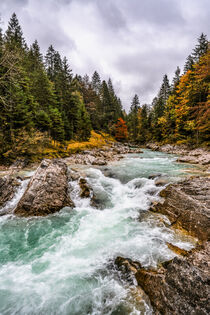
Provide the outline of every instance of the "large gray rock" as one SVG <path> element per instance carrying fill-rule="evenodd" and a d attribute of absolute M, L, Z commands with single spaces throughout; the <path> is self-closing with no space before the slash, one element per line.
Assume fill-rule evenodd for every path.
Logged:
<path fill-rule="evenodd" d="M 34 216 L 47 215 L 55 212 L 66 206 L 73 206 L 73 203 L 70 199 L 68 191 L 68 169 L 66 163 L 60 160 L 43 160 L 42 162 L 31 179 L 25 192 L 23 196 L 19 202 L 15 210 L 15 214 L 23 216 Z"/>
<path fill-rule="evenodd" d="M 143 268 L 138 268 L 135 273 L 136 280 L 141 287 L 149 297 L 152 304 L 156 310 L 156 314 L 184 314 L 182 315 L 191 314 L 209 314 L 210 310 L 208 292 L 209 294 L 209 266 L 208 268 L 209 260 L 209 243 L 207 243 L 199 250 L 192 251 L 187 257 L 176 257 L 170 261 L 165 263 L 158 271 L 151 270 L 147 270 Z"/>
<path fill-rule="evenodd" d="M 210 221 L 210 178 L 206 177 L 198 177 L 194 178 L 188 179 L 180 183 L 167 186 L 159 195 L 164 198 L 164 201 L 152 206 L 150 210 L 161 213 L 167 215 L 172 224 L 176 225 L 177 227 L 181 227 L 188 231 L 188 232 L 202 241 L 208 240 L 210 236 L 210 231 L 209 227 Z"/>

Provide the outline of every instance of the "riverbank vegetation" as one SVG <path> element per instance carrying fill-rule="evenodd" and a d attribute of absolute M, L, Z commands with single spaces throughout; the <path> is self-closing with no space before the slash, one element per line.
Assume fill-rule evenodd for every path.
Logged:
<path fill-rule="evenodd" d="M 210 98 L 209 94 L 210 80 L 210 47 L 206 36 L 202 33 L 197 44 L 191 55 L 188 56 L 185 64 L 183 74 L 181 74 L 181 70 L 178 66 L 171 84 L 170 83 L 167 75 L 164 75 L 162 84 L 157 95 L 150 106 L 146 104 L 141 106 L 137 94 L 133 99 L 129 114 L 128 113 L 127 121 L 130 139 L 139 143 L 144 143 L 149 141 L 165 143 L 171 143 L 195 145 L 209 144 L 210 124 Z"/>
<path fill-rule="evenodd" d="M 25 40 L 15 12 L 11 17 L 5 34 L 0 30 L 0 161 L 10 163 L 18 157 L 23 157 L 33 161 L 45 157 L 63 157 L 73 152 L 92 147 L 107 144 L 107 134 L 113 136 L 119 141 L 130 141 L 141 144 L 150 141 L 155 141 L 165 143 L 207 144 L 209 131 L 209 77 L 209 66 L 210 52 L 206 36 L 202 34 L 192 54 L 188 57 L 182 75 L 178 66 L 171 85 L 166 74 L 158 94 L 151 105 L 146 104 L 140 105 L 139 97 L 135 94 L 128 114 L 123 110 L 121 102 L 114 89 L 111 78 L 106 83 L 95 70 L 91 78 L 87 75 L 83 77 L 73 73 L 66 57 L 61 57 L 60 53 L 51 45 L 48 49 L 45 56 L 42 54 L 37 40 L 29 47 Z"/>

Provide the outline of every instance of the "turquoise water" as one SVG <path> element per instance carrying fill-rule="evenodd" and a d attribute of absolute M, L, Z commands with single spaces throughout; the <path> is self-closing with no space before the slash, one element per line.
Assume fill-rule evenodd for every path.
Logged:
<path fill-rule="evenodd" d="M 155 267 L 158 263 L 172 258 L 175 254 L 167 248 L 166 241 L 189 250 L 193 245 L 190 239 L 177 234 L 163 223 L 157 216 L 147 213 L 151 201 L 158 200 L 158 193 L 162 188 L 156 187 L 153 180 L 147 177 L 154 173 L 159 173 L 169 176 L 169 180 L 175 180 L 184 174 L 182 165 L 175 162 L 175 157 L 165 154 L 146 150 L 142 155 L 129 155 L 124 159 L 105 167 L 97 168 L 83 167 L 88 182 L 93 189 L 100 209 L 93 208 L 89 199 L 80 199 L 79 194 L 79 187 L 77 182 L 70 182 L 71 196 L 75 203 L 75 209 L 66 207 L 58 213 L 42 218 L 18 218 L 12 215 L 0 216 L 0 314 L 68 314 L 72 315 L 95 314 L 152 314 L 152 309 L 147 300 L 137 301 L 132 293 L 135 288 L 135 280 L 131 287 L 122 280 L 120 274 L 114 269 L 113 262 L 118 255 L 140 261 L 145 266 Z M 12 206 L 16 205 L 23 191 L 15 196 Z"/>

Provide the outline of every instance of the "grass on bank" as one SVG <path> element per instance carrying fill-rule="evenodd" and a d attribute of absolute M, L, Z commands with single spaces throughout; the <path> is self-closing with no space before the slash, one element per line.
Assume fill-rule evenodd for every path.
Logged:
<path fill-rule="evenodd" d="M 26 132 L 19 133 L 16 138 L 13 148 L 9 150 L 3 154 L 3 162 L 10 164 L 18 158 L 26 159 L 30 162 L 36 162 L 41 160 L 44 158 L 50 158 L 48 159 L 67 157 L 74 153 L 78 153 L 85 150 L 96 148 L 100 148 L 104 146 L 108 146 L 116 141 L 113 137 L 107 134 L 102 132 L 98 133 L 92 130 L 90 140 L 81 142 L 72 140 L 64 143 L 60 143 L 51 139 L 46 133 L 42 133 L 37 131 L 30 135 Z"/>

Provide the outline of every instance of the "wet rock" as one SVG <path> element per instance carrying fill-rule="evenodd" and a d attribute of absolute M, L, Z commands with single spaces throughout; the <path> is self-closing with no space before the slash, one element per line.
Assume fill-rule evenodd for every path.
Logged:
<path fill-rule="evenodd" d="M 138 283 L 149 297 L 151 302 L 158 314 L 209 314 L 210 310 L 208 301 L 209 283 L 208 275 L 209 267 L 208 269 L 209 255 L 209 242 L 202 247 L 202 248 L 195 251 L 191 251 L 187 257 L 176 257 L 170 261 L 163 264 L 163 266 L 156 271 L 154 270 L 148 270 L 141 268 L 134 274 Z"/>
<path fill-rule="evenodd" d="M 181 156 L 183 157 L 179 157 L 177 160 L 177 162 L 188 163 L 193 164 L 197 164 L 198 162 L 198 161 L 197 157 L 191 156 Z"/>
<path fill-rule="evenodd" d="M 0 177 L 0 207 L 4 206 L 5 204 L 13 198 L 17 190 L 20 185 L 20 183 L 17 179 L 13 177 L 8 175 L 9 176 Z"/>
<path fill-rule="evenodd" d="M 186 256 L 190 253 L 189 252 L 176 246 L 169 242 L 166 242 L 166 244 L 170 250 L 177 254 L 178 255 Z"/>
<path fill-rule="evenodd" d="M 160 173 L 155 173 L 150 175 L 149 174 L 148 179 L 154 179 L 158 177 L 161 177 L 163 175 Z"/>
<path fill-rule="evenodd" d="M 80 178 L 79 182 L 80 190 L 81 188 L 80 197 L 83 198 L 89 198 L 90 196 L 90 188 L 85 178 Z"/>
<path fill-rule="evenodd" d="M 124 279 L 132 283 L 133 283 L 133 278 L 136 274 L 139 269 L 141 268 L 141 264 L 138 262 L 133 261 L 130 259 L 119 256 L 115 259 L 114 263 L 116 266 L 118 270 L 122 272 L 122 277 L 123 275 Z"/>
<path fill-rule="evenodd" d="M 160 178 L 162 177 L 158 178 L 155 180 L 155 185 L 159 187 L 159 186 L 163 186 L 167 184 L 168 184 L 168 179 L 166 178 Z"/>
<path fill-rule="evenodd" d="M 106 163 L 105 159 L 95 159 L 93 163 L 91 164 L 94 165 L 99 165 L 100 166 L 107 165 L 107 161 Z"/>
<path fill-rule="evenodd" d="M 150 149 L 154 151 L 158 151 L 160 147 L 158 144 L 154 143 L 148 143 L 146 146 L 146 148 Z"/>
<path fill-rule="evenodd" d="M 194 153 L 193 151 L 188 154 L 190 155 L 183 156 L 178 158 L 177 161 L 180 162 L 195 164 L 207 165 L 210 164 L 210 154 L 208 153 L 204 153 L 204 152 L 200 154 L 196 153 Z M 196 152 L 200 152 L 202 151 L 198 151 Z"/>
<path fill-rule="evenodd" d="M 152 206 L 151 210 L 157 212 L 167 215 L 172 224 L 174 224 L 178 227 L 181 227 L 188 231 L 190 234 L 196 237 L 202 241 L 209 239 L 210 233 L 209 227 L 210 213 L 210 178 L 206 177 L 198 177 L 189 179 L 177 184 L 167 186 L 159 195 L 164 198 L 164 201 Z"/>
<path fill-rule="evenodd" d="M 80 174 L 76 172 L 71 172 L 70 175 L 71 173 L 71 178 L 73 181 L 78 180 L 79 180 L 80 176 Z"/>
<path fill-rule="evenodd" d="M 26 216 L 34 216 L 47 215 L 55 212 L 61 209 L 66 206 L 73 206 L 73 203 L 70 199 L 68 192 L 68 170 L 67 166 L 63 161 L 59 160 L 43 160 L 42 162 L 31 179 L 25 192 L 23 196 L 16 207 L 15 212 L 17 215 Z"/>

